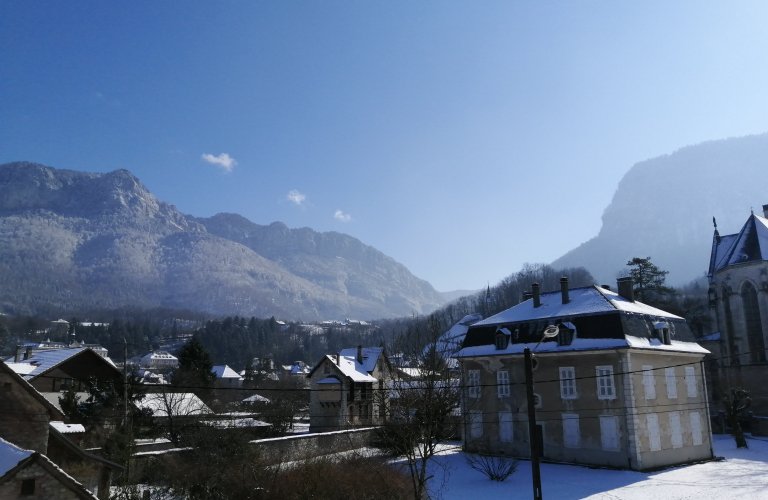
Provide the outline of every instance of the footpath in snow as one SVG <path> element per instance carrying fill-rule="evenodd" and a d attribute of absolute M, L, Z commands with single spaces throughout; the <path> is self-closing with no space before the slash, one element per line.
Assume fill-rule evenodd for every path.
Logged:
<path fill-rule="evenodd" d="M 714 440 L 714 453 L 726 460 L 674 468 L 652 473 L 592 469 L 577 466 L 541 464 L 543 498 L 550 500 L 574 500 L 578 499 L 601 500 L 707 500 L 768 500 L 768 441 L 748 439 L 749 450 L 737 450 L 732 436 L 715 435 Z M 511 500 L 532 498 L 530 462 L 521 461 L 516 473 L 502 483 L 493 482 L 467 466 L 462 452 L 456 446 L 446 450 L 438 460 L 449 469 L 441 497 L 445 500 Z M 442 479 L 442 471 L 438 469 L 435 473 L 433 486 L 438 486 Z"/>

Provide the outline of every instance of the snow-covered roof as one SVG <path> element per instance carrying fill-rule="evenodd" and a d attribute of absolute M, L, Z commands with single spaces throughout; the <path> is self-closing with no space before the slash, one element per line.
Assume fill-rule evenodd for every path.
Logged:
<path fill-rule="evenodd" d="M 212 414 L 213 412 L 193 393 L 151 393 L 146 395 L 142 400 L 135 403 L 139 408 L 152 410 L 154 416 L 163 417 L 168 416 L 169 412 L 173 416 L 195 416 Z"/>
<path fill-rule="evenodd" d="M 84 433 L 85 429 L 83 425 L 79 424 L 68 424 L 61 421 L 52 421 L 48 424 L 60 433 L 65 434 Z"/>
<path fill-rule="evenodd" d="M 519 304 L 475 324 L 472 326 L 485 326 L 543 319 L 569 317 L 620 311 L 654 316 L 678 320 L 683 318 L 637 301 L 630 301 L 614 291 L 594 286 L 570 289 L 569 294 L 570 301 L 563 305 L 561 291 L 541 293 L 540 297 L 541 305 L 537 308 L 533 308 L 533 299 L 529 299 Z"/>
<path fill-rule="evenodd" d="M 142 360 L 161 359 L 167 359 L 174 360 L 179 359 L 166 351 L 154 351 L 156 352 L 151 352 L 141 358 Z"/>
<path fill-rule="evenodd" d="M 455 324 L 439 338 L 436 345 L 437 351 L 444 354 L 451 355 L 460 349 L 469 328 L 471 326 L 482 320 L 482 314 L 476 313 L 464 317 Z M 426 348 L 428 349 L 431 345 Z"/>
<path fill-rule="evenodd" d="M 31 456 L 34 452 L 30 450 L 26 450 L 18 447 L 11 443 L 0 438 L 0 477 L 4 476 L 7 473 L 14 468 L 21 462 Z"/>
<path fill-rule="evenodd" d="M 378 361 L 379 357 L 383 351 L 383 347 L 377 347 L 373 348 L 362 348 L 363 362 L 362 360 L 363 369 L 367 372 L 372 372 L 375 368 Z M 343 357 L 348 357 L 357 358 L 357 348 L 350 348 L 348 349 L 342 349 L 339 354 Z"/>
<path fill-rule="evenodd" d="M 750 262 L 768 260 L 768 219 L 752 214 L 742 228 L 740 232 L 736 234 L 723 236 L 714 240 L 710 266 L 710 274 L 725 267 Z"/>
<path fill-rule="evenodd" d="M 320 384 L 340 384 L 341 382 L 337 377 L 331 376 L 332 377 L 327 377 L 316 383 Z"/>
<path fill-rule="evenodd" d="M 213 366 L 212 371 L 216 376 L 218 378 L 234 378 L 238 379 L 242 378 L 237 372 L 232 369 L 227 365 L 221 366 Z"/>
<path fill-rule="evenodd" d="M 255 427 L 269 427 L 271 424 L 249 417 L 245 418 L 239 418 L 215 420 L 208 420 L 201 422 L 204 425 L 220 429 L 252 428 Z"/>
<path fill-rule="evenodd" d="M 271 401 L 267 398 L 256 394 L 254 395 L 249 397 L 242 400 L 242 402 L 249 403 L 260 402 L 264 403 L 268 403 Z"/>
<path fill-rule="evenodd" d="M 28 375 L 35 370 L 36 366 L 30 363 L 24 363 L 6 362 L 6 365 L 10 368 L 16 373 L 22 376 Z"/>
<path fill-rule="evenodd" d="M 356 356 L 350 356 L 340 355 L 338 364 L 337 365 L 340 371 L 355 382 L 377 382 L 377 379 L 371 376 L 366 369 L 365 359 L 363 365 L 357 362 Z M 332 360 L 334 357 L 329 356 Z"/>
<path fill-rule="evenodd" d="M 647 339 L 627 335 L 623 339 L 607 339 L 575 338 L 570 345 L 559 346 L 557 342 L 543 342 L 537 346 L 536 353 L 549 353 L 624 348 L 632 348 L 674 352 L 681 352 L 701 354 L 709 354 L 709 351 L 693 342 L 682 342 L 673 340 L 671 345 L 664 344 L 657 339 Z M 455 357 L 459 358 L 480 356 L 522 354 L 525 348 L 534 349 L 538 344 L 534 343 L 522 343 L 514 344 L 510 343 L 506 349 L 498 350 L 495 345 L 486 345 L 467 347 L 458 352 Z"/>
<path fill-rule="evenodd" d="M 72 349 L 64 349 L 36 351 L 32 358 L 15 363 L 13 356 L 5 361 L 20 375 L 26 379 L 30 379 L 60 364 L 90 348 L 76 348 Z M 18 367 L 25 364 L 34 367 L 33 369 Z M 17 370 L 13 367 L 17 367 L 25 373 Z"/>

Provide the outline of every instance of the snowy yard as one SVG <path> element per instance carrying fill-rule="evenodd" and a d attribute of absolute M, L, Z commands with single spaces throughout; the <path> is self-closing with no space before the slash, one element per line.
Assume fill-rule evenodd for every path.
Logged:
<path fill-rule="evenodd" d="M 768 500 L 768 441 L 748 440 L 749 450 L 737 450 L 733 439 L 729 436 L 715 435 L 714 440 L 715 455 L 726 458 L 722 461 L 680 467 L 652 473 L 590 469 L 585 467 L 548 464 L 541 464 L 543 498 L 561 500 L 581 499 L 600 500 L 679 500 L 687 499 L 746 500 Z M 461 452 L 455 447 L 443 453 L 439 460 L 451 469 L 441 496 L 445 500 L 508 500 L 532 498 L 530 462 L 521 461 L 516 473 L 503 483 L 493 482 L 468 467 Z M 441 471 L 436 471 L 433 487 L 439 485 L 442 475 Z"/>

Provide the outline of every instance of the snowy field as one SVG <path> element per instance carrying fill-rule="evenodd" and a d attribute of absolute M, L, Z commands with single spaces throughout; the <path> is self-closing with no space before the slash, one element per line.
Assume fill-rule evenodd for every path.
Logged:
<path fill-rule="evenodd" d="M 653 473 L 645 473 L 592 469 L 576 466 L 541 464 L 543 498 L 550 500 L 588 499 L 593 500 L 704 500 L 708 499 L 723 500 L 768 500 L 768 441 L 748 439 L 749 450 L 737 450 L 732 436 L 715 435 L 714 453 L 726 460 L 675 468 Z M 508 500 L 532 498 L 531 470 L 529 461 L 521 461 L 516 473 L 502 483 L 493 482 L 467 466 L 462 453 L 453 446 L 438 459 L 449 468 L 443 491 L 434 496 L 446 500 Z M 442 471 L 435 470 L 434 487 L 441 483 Z"/>

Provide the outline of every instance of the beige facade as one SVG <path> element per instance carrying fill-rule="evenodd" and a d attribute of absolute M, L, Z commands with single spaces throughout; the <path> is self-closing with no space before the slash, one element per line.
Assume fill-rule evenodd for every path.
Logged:
<path fill-rule="evenodd" d="M 536 355 L 537 365 L 533 373 L 542 458 L 556 461 L 643 470 L 711 458 L 712 454 L 705 387 L 699 355 L 659 353 L 630 349 L 614 349 L 605 351 L 549 353 Z M 462 359 L 462 371 L 466 387 L 464 409 L 467 416 L 464 435 L 467 450 L 523 457 L 530 456 L 530 446 L 523 355 L 508 356 L 488 356 Z M 472 386 L 479 383 L 470 376 L 470 370 L 480 371 L 479 394 L 472 394 Z M 498 381 L 508 379 L 508 389 Z"/>

